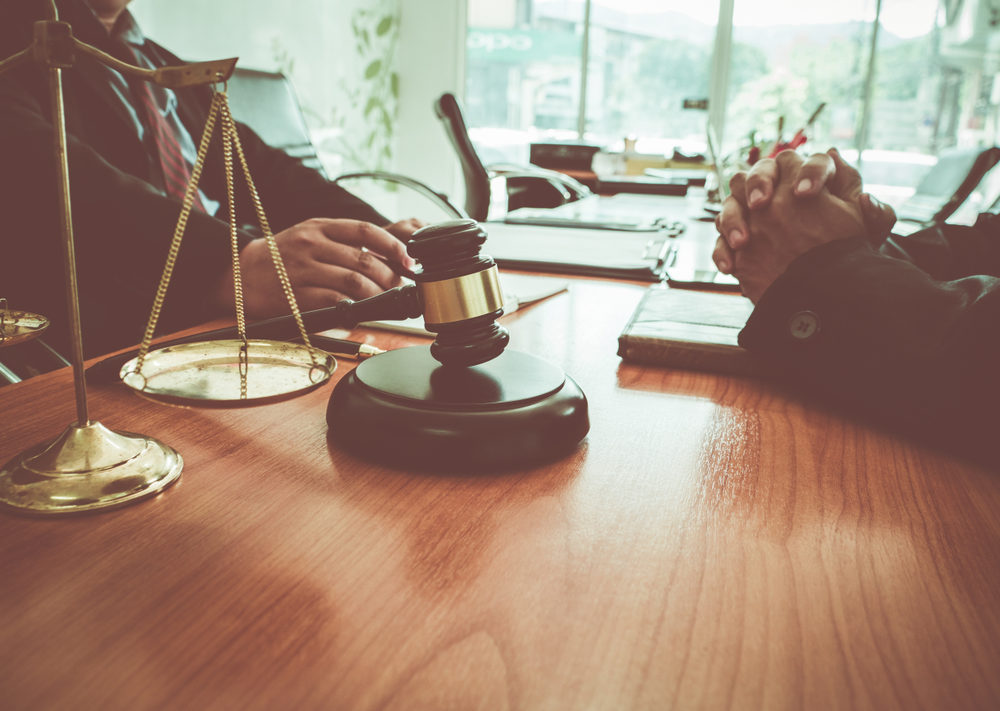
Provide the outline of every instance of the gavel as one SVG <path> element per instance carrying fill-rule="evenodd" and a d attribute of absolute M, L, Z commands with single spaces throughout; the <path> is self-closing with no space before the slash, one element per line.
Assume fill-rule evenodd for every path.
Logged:
<path fill-rule="evenodd" d="M 422 316 L 427 330 L 436 334 L 430 354 L 443 365 L 460 367 L 477 365 L 498 357 L 509 343 L 509 332 L 496 321 L 503 313 L 503 298 L 499 283 L 497 266 L 492 258 L 480 252 L 487 235 L 474 220 L 461 219 L 434 224 L 417 230 L 406 244 L 408 252 L 421 266 L 408 274 L 415 284 L 393 288 L 373 297 L 357 301 L 345 299 L 332 306 L 301 313 L 306 332 L 311 333 L 336 328 L 351 328 L 362 322 L 378 320 L 398 320 Z M 246 336 L 253 339 L 288 340 L 299 337 L 297 326 L 291 314 L 246 324 Z M 103 359 L 88 370 L 88 377 L 98 381 L 116 378 L 123 365 L 137 355 L 137 349 Z M 239 338 L 236 327 L 227 327 L 155 344 L 159 348 L 194 342 Z"/>
<path fill-rule="evenodd" d="M 434 344 L 397 348 L 365 360 L 335 383 L 326 411 L 329 442 L 356 455 L 408 470 L 457 471 L 497 471 L 540 463 L 569 453 L 589 431 L 588 404 L 582 390 L 560 367 L 528 353 L 508 348 L 509 333 L 495 321 L 504 311 L 494 260 L 480 252 L 487 234 L 472 220 L 458 220 L 424 228 L 415 233 L 406 248 L 423 267 L 412 275 L 415 282 L 412 292 L 410 317 L 422 314 L 426 328 L 436 334 Z M 355 316 L 363 301 L 345 308 Z"/>

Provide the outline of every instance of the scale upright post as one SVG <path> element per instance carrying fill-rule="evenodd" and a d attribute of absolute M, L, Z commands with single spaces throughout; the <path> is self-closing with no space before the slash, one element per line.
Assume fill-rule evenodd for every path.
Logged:
<path fill-rule="evenodd" d="M 12 510 L 43 515 L 79 513 L 121 506 L 157 494 L 179 478 L 184 463 L 180 455 L 170 447 L 149 436 L 110 429 L 89 417 L 87 398 L 71 207 L 65 117 L 62 86 L 62 70 L 73 65 L 75 52 L 83 52 L 116 69 L 148 81 L 172 87 L 225 81 L 231 74 L 237 60 L 230 59 L 148 71 L 126 64 L 74 38 L 69 24 L 59 21 L 54 0 L 45 0 L 49 19 L 37 22 L 31 46 L 0 62 L 0 73 L 30 60 L 46 66 L 52 110 L 54 153 L 58 170 L 58 191 L 69 321 L 72 345 L 71 357 L 76 400 L 77 420 L 53 440 L 35 445 L 5 464 L 0 472 L 0 505 Z"/>

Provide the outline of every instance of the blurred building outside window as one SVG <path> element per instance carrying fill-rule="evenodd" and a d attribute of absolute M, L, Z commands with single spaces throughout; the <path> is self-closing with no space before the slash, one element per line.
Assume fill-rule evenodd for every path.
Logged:
<path fill-rule="evenodd" d="M 628 147 L 652 164 L 679 165 L 686 157 L 706 155 L 707 101 L 723 104 L 722 152 L 733 166 L 745 159 L 752 144 L 767 153 L 779 137 L 789 140 L 823 104 L 800 152 L 808 153 L 836 146 L 861 169 L 871 191 L 892 203 L 906 198 L 942 149 L 995 144 L 1000 87 L 996 86 L 997 54 L 992 8 L 973 0 L 847 0 L 822 5 L 791 0 L 723 0 L 701 3 L 679 0 L 469 0 L 464 107 L 473 138 L 485 163 L 526 163 L 531 142 L 584 142 L 616 154 Z M 712 66 L 728 68 L 728 84 L 712 92 Z"/>

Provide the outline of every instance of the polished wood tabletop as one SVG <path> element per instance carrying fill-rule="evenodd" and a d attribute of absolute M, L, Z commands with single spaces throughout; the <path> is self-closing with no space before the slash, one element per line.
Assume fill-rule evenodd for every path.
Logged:
<path fill-rule="evenodd" d="M 623 282 L 572 280 L 568 291 L 506 317 L 514 347 L 556 363 L 577 381 L 589 399 L 591 432 L 573 453 L 554 463 L 492 474 L 420 472 L 371 464 L 328 443 L 325 409 L 333 384 L 279 404 L 236 410 L 185 409 L 148 402 L 119 385 L 89 387 L 91 416 L 110 427 L 155 436 L 181 452 L 185 466 L 180 481 L 155 498 L 104 513 L 57 519 L 0 514 L 0 706 L 6 709 L 883 709 L 983 709 L 1000 707 L 1000 478 L 998 474 L 858 423 L 756 380 L 621 363 L 615 341 L 644 287 Z M 75 418 L 69 370 L 0 388 L 0 462 L 55 436 Z M 353 334 L 385 348 L 425 342 L 419 337 L 357 329 Z M 334 381 L 354 366 L 341 359 Z"/>

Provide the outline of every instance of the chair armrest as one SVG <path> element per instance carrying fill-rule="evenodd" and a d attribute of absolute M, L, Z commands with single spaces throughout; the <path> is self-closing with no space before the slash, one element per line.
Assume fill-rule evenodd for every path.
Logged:
<path fill-rule="evenodd" d="M 490 171 L 503 175 L 509 178 L 535 178 L 547 180 L 555 189 L 564 194 L 567 202 L 574 201 L 593 194 L 591 190 L 585 185 L 572 177 L 558 171 L 530 166 L 521 166 L 509 164 L 494 164 L 489 166 Z"/>
<path fill-rule="evenodd" d="M 450 215 L 460 219 L 468 219 L 466 212 L 452 203 L 445 194 L 437 191 L 420 181 L 400 174 L 383 171 L 363 171 L 340 175 L 332 182 L 337 183 L 346 180 L 364 178 L 379 180 L 402 185 L 422 194 L 433 202 Z"/>

